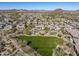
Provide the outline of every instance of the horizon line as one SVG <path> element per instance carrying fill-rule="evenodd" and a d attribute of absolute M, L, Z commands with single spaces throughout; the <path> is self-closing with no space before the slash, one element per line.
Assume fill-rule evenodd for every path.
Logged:
<path fill-rule="evenodd" d="M 48 11 L 48 9 L 23 9 L 11 8 L 13 9 L 0 9 L 1 10 L 47 10 Z M 70 10 L 74 11 L 79 10 L 79 9 L 74 9 L 76 10 L 71 9 L 67 9 L 57 8 L 55 9 L 49 9 L 49 10 L 53 11 L 54 10 L 60 9 L 58 10 Z"/>

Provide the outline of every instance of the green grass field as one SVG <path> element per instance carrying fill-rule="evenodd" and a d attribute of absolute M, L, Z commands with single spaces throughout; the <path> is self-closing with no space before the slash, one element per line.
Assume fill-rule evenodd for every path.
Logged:
<path fill-rule="evenodd" d="M 51 37 L 43 36 L 19 36 L 16 38 L 27 41 L 29 46 L 30 46 L 34 49 L 40 54 L 44 56 L 51 56 L 53 52 L 53 48 L 54 50 L 58 44 L 59 44 L 59 45 L 63 43 L 63 40 L 59 38 L 55 37 Z"/>

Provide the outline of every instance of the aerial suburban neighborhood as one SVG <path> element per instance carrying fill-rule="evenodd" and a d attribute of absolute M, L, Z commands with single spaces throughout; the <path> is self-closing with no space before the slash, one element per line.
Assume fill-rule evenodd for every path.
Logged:
<path fill-rule="evenodd" d="M 58 9 L 52 10 L 35 10 L 19 9 L 12 9 L 4 10 L 0 10 L 0 56 L 79 56 L 79 10 L 66 10 L 59 8 Z"/>
<path fill-rule="evenodd" d="M 24 42 L 24 44 L 23 41 L 17 39 L 17 37 L 24 35 L 27 36 L 44 36 L 51 37 L 53 36 L 61 38 L 64 41 L 62 45 L 57 45 L 57 47 L 53 50 L 57 50 L 58 48 L 62 48 L 59 50 L 63 50 L 63 53 L 59 52 L 60 51 L 56 52 L 55 51 L 51 53 L 53 54 L 51 55 L 56 55 L 54 54 L 60 55 L 64 55 L 62 54 L 69 55 L 79 55 L 79 30 L 78 26 L 79 28 L 78 17 L 79 19 L 79 14 L 76 13 L 79 13 L 79 11 L 70 11 L 59 9 L 55 9 L 57 10 L 49 11 L 40 11 L 42 10 L 35 12 L 37 11 L 27 10 L 0 10 L 0 40 L 1 38 L 0 43 L 0 55 L 26 55 L 24 56 L 28 55 L 32 55 L 30 56 L 37 55 L 42 55 L 39 53 Z M 22 44 L 23 45 L 25 46 L 23 48 Z"/>

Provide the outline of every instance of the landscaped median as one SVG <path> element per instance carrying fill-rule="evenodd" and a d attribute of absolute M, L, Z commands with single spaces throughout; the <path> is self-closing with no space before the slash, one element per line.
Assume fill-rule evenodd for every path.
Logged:
<path fill-rule="evenodd" d="M 32 36 L 20 35 L 22 36 L 17 36 L 18 39 L 23 41 L 24 40 L 28 43 L 26 44 L 30 46 L 34 49 L 40 54 L 44 56 L 51 56 L 53 52 L 57 45 L 62 45 L 63 43 L 63 39 L 57 37 L 49 36 Z"/>

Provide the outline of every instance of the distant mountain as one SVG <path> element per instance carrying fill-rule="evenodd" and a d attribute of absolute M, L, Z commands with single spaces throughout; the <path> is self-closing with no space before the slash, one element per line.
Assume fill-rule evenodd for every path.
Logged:
<path fill-rule="evenodd" d="M 7 13 L 12 12 L 16 12 L 29 13 L 47 13 L 45 12 L 49 13 L 47 12 L 52 13 L 64 13 L 75 14 L 79 14 L 79 10 L 64 10 L 60 8 L 53 10 L 26 10 L 22 9 L 18 10 L 16 9 L 4 10 L 0 10 L 0 13 Z"/>

